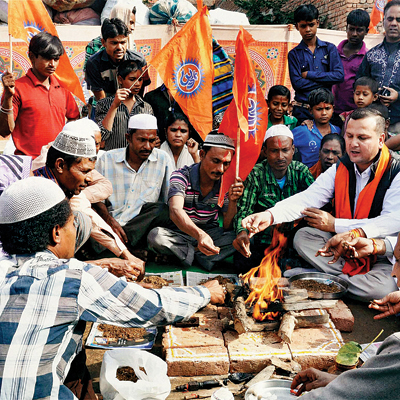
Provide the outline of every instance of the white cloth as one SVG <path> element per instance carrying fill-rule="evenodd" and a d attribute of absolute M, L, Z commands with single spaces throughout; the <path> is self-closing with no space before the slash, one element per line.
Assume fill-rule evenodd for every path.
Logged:
<path fill-rule="evenodd" d="M 336 233 L 341 233 L 356 228 L 362 228 L 367 237 L 378 238 L 395 235 L 400 231 L 400 174 L 396 175 L 384 197 L 381 215 L 377 217 L 369 219 L 335 219 L 335 229 Z M 277 203 L 273 208 L 269 209 L 274 218 L 274 224 L 293 221 L 304 216 L 300 213 L 307 207 L 320 208 L 327 203 L 334 197 L 334 193 L 336 170 L 336 165 L 334 165 L 319 176 L 315 182 L 308 188 L 302 192 Z M 369 168 L 362 174 L 356 173 L 356 187 L 355 206 L 356 206 L 359 194 L 369 179 L 370 170 Z"/>
<path fill-rule="evenodd" d="M 186 143 L 184 146 L 180 154 L 176 163 L 175 162 L 173 154 L 171 149 L 167 141 L 164 141 L 161 145 L 160 150 L 162 150 L 166 152 L 171 159 L 172 162 L 175 168 L 175 170 L 180 169 L 185 166 L 189 166 L 193 164 L 194 164 L 194 160 L 192 156 L 189 152 Z"/>

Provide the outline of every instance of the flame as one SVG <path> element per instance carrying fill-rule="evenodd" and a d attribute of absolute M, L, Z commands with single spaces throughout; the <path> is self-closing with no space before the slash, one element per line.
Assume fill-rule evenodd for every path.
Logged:
<path fill-rule="evenodd" d="M 265 251 L 265 256 L 258 267 L 253 268 L 242 277 L 243 281 L 249 285 L 251 292 L 245 303 L 254 306 L 253 318 L 260 321 L 267 319 L 272 320 L 278 316 L 278 313 L 262 313 L 260 309 L 266 309 L 270 303 L 276 300 L 283 300 L 282 290 L 278 286 L 278 281 L 281 277 L 281 271 L 278 265 L 278 260 L 287 243 L 287 238 L 275 228 L 271 244 Z"/>

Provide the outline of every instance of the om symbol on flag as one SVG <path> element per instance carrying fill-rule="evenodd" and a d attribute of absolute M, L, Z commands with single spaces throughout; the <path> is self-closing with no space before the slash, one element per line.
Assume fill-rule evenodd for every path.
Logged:
<path fill-rule="evenodd" d="M 256 131 L 257 133 L 258 112 L 258 107 L 257 109 L 258 103 L 256 97 L 257 94 L 255 84 L 254 86 L 250 88 L 249 86 L 248 91 L 248 96 L 249 94 L 248 101 L 249 106 L 248 109 L 248 122 L 249 136 L 253 136 L 255 139 Z"/>
<path fill-rule="evenodd" d="M 197 92 L 201 90 L 204 83 L 204 73 L 198 60 L 194 59 L 190 59 L 180 62 L 175 70 L 174 75 L 174 84 L 177 91 L 180 96 L 185 97 L 189 97 L 194 96 Z"/>

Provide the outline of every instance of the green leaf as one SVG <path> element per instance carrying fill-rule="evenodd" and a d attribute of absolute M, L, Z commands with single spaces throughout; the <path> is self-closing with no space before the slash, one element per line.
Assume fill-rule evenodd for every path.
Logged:
<path fill-rule="evenodd" d="M 351 341 L 341 347 L 336 357 L 336 362 L 339 364 L 347 366 L 352 366 L 357 364 L 360 354 L 362 350 L 361 346 L 358 343 Z"/>

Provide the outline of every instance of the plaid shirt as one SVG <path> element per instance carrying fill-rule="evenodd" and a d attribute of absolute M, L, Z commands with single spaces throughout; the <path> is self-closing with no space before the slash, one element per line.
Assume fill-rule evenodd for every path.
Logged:
<path fill-rule="evenodd" d="M 131 220 L 139 214 L 143 204 L 147 203 L 160 201 L 166 203 L 169 186 L 169 181 L 171 173 L 174 169 L 171 159 L 164 151 L 154 148 L 147 160 L 143 162 L 137 172 L 131 168 L 126 158 L 127 147 L 108 151 L 96 162 L 96 169 L 113 184 L 113 193 L 108 199 L 111 204 L 109 211 L 121 226 L 125 225 Z"/>
<path fill-rule="evenodd" d="M 286 180 L 283 189 L 280 188 L 267 161 L 267 159 L 256 165 L 248 176 L 244 184 L 245 187 L 243 195 L 239 200 L 237 206 L 237 213 L 234 219 L 234 228 L 237 234 L 244 230 L 241 223 L 244 218 L 251 214 L 264 211 L 272 207 L 278 202 L 295 194 L 301 192 L 310 186 L 314 181 L 313 177 L 306 166 L 300 162 L 296 161 L 292 161 L 289 165 L 286 174 Z M 270 244 L 272 237 L 272 228 L 269 228 L 255 236 L 256 240 L 265 244 Z M 293 225 L 288 223 L 284 228 L 285 231 L 292 229 Z"/>
<path fill-rule="evenodd" d="M 210 301 L 209 291 L 203 287 L 198 286 L 190 288 L 165 288 L 158 290 L 150 290 L 116 277 L 104 269 L 81 262 L 75 259 L 65 260 L 58 259 L 52 252 L 45 251 L 28 256 L 16 256 L 0 259 L 0 398 L 9 400 L 36 399 L 75 399 L 71 392 L 62 384 L 68 372 L 71 362 L 80 349 L 84 325 L 81 321 L 100 321 L 126 327 L 147 327 L 169 324 L 190 316 Z"/>

